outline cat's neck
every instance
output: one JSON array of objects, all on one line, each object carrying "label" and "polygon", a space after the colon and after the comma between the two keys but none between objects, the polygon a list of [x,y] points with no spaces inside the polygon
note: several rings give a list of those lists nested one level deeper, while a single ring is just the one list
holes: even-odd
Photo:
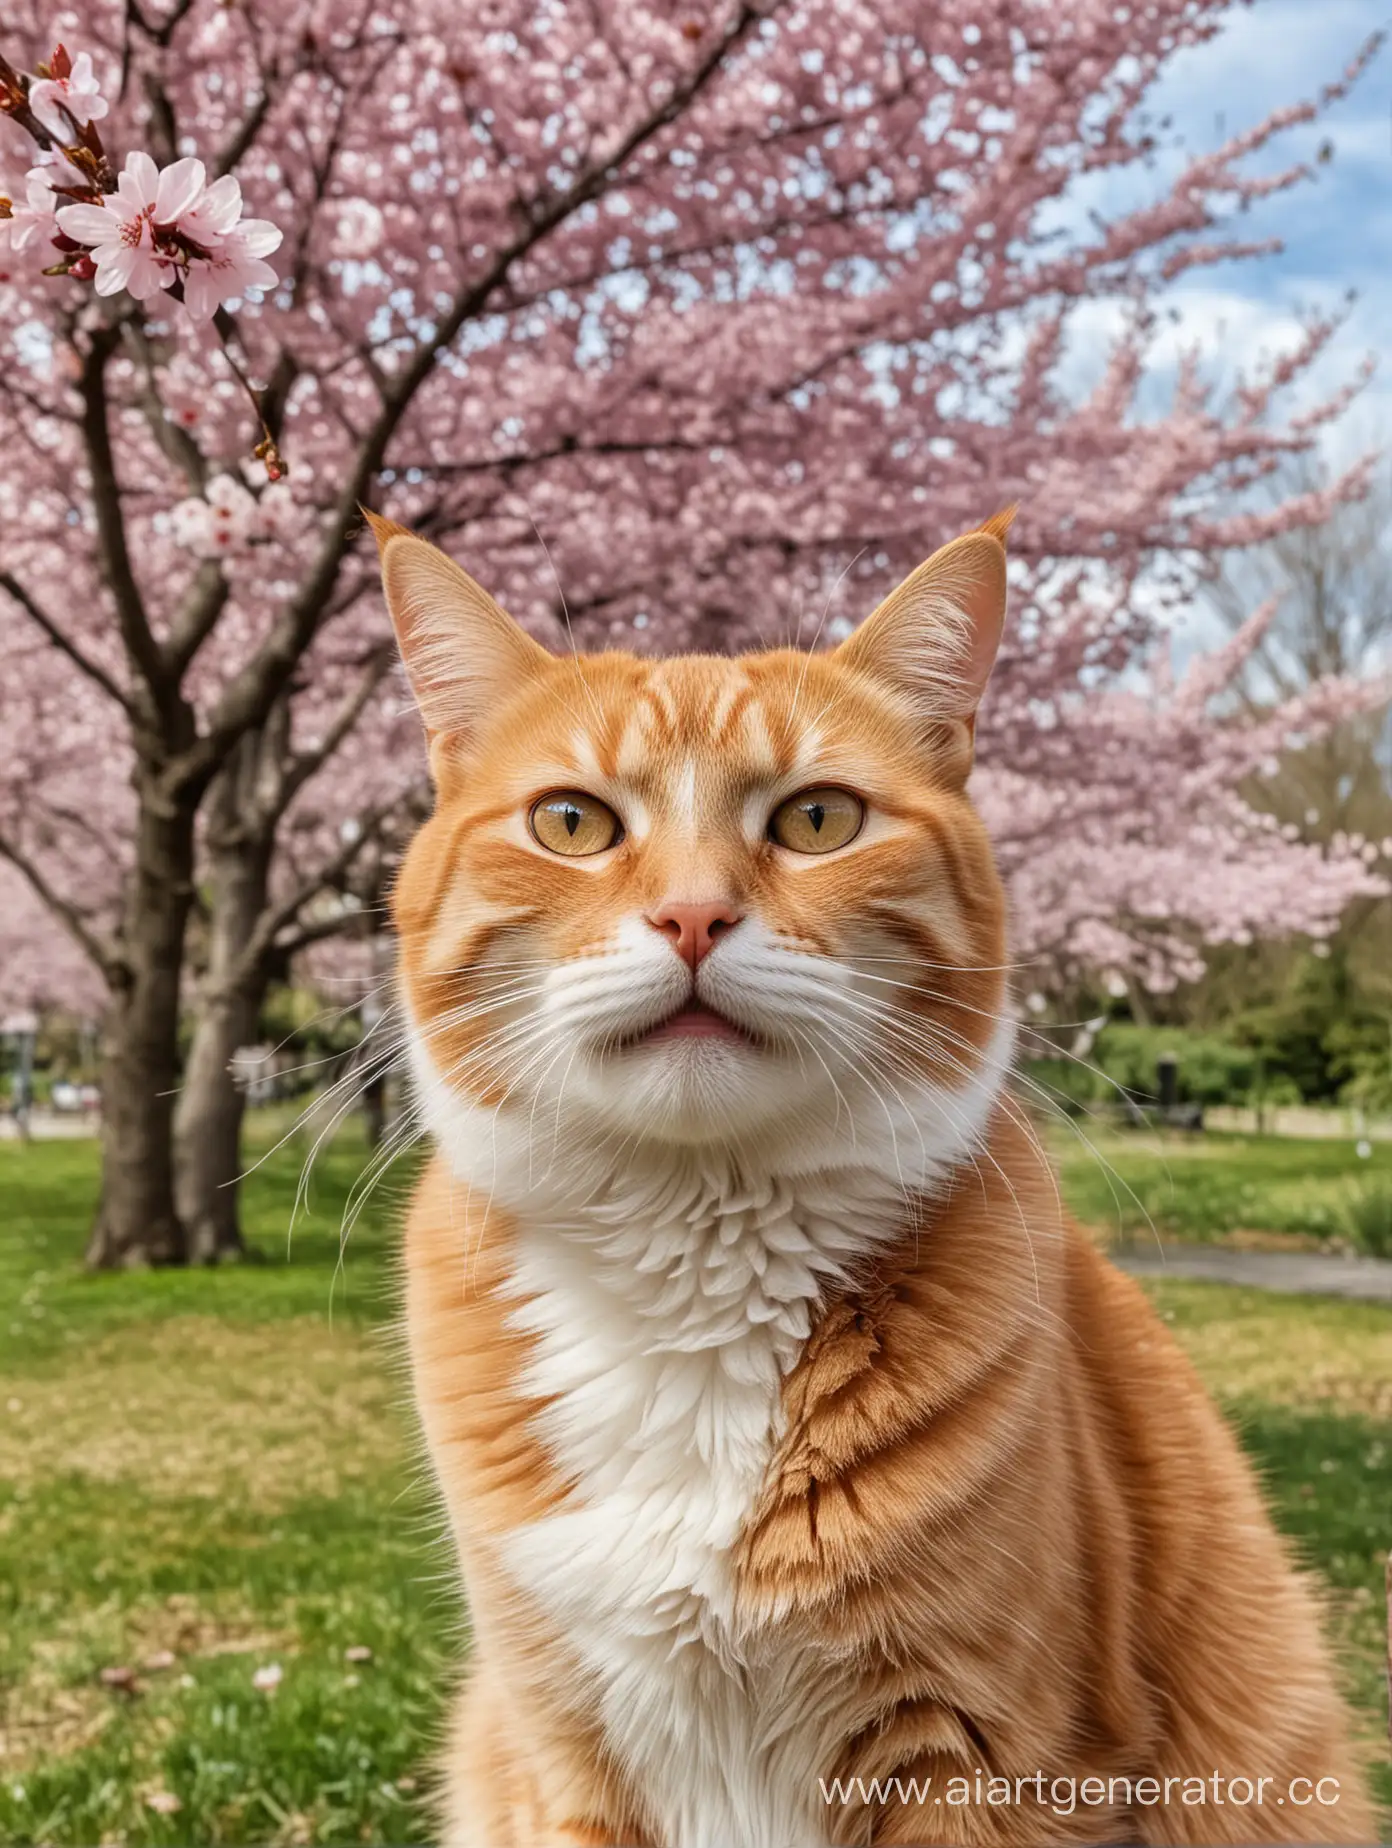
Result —
[{"label": "cat's neck", "polygon": [[486,1201],[526,1222],[550,1224],[601,1244],[655,1234],[659,1227],[681,1224],[729,1238],[743,1221],[775,1217],[793,1202],[815,1219],[832,1218],[875,1239],[903,1222],[907,1201],[935,1196],[954,1172],[978,1154],[1012,1065],[1015,1023],[1002,1019],[970,1077],[953,1089],[922,1082],[845,1090],[821,1113],[802,1111],[753,1137],[697,1146],[615,1133],[577,1110],[542,1107],[490,1108],[474,1103],[445,1082],[419,1039],[413,1050],[419,1113],[453,1174],[480,1206]]}]

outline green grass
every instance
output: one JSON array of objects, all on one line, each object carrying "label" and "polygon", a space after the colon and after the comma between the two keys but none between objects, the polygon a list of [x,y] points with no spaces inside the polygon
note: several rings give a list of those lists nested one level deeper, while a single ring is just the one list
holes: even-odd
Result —
[{"label": "green grass", "polygon": [[1369,1157],[1358,1156],[1354,1139],[1259,1138],[1207,1133],[1200,1136],[1102,1130],[1085,1121],[1073,1127],[1055,1122],[1048,1138],[1057,1157],[1070,1206],[1086,1222],[1129,1241],[1152,1234],[1208,1241],[1235,1232],[1288,1233],[1324,1241],[1338,1238],[1356,1242],[1356,1223],[1361,1203],[1392,1188],[1392,1143],[1373,1143]]},{"label": "green grass", "polygon": [[1392,1310],[1382,1304],[1294,1296],[1165,1279],[1151,1283],[1147,1292],[1186,1348],[1260,1469],[1273,1514],[1296,1545],[1297,1556],[1325,1585],[1330,1630],[1367,1747],[1374,1791],[1384,1810],[1384,1839],[1392,1839],[1392,1759],[1388,1754],[1387,1619],[1385,1580],[1392,1515]]},{"label": "green grass", "polygon": [[[0,1145],[0,1327],[6,1327],[0,1384],[0,1840],[16,1843],[428,1840],[425,1768],[463,1626],[433,1503],[423,1481],[404,1386],[384,1338],[395,1308],[390,1203],[379,1195],[360,1218],[340,1270],[338,1225],[363,1151],[345,1136],[316,1165],[313,1211],[285,1242],[303,1151],[289,1146],[248,1183],[245,1218],[255,1261],[211,1273],[83,1274],[78,1265],[96,1181],[95,1149],[88,1142]],[[102,1670],[134,1669],[135,1692],[103,1685]],[[275,1664],[283,1675],[274,1692],[258,1691],[252,1676]],[[149,1797],[179,1799],[177,1813],[150,1808]]]},{"label": "green grass", "polygon": [[[82,1142],[0,1148],[0,1578],[0,1841],[18,1843],[427,1841],[428,1764],[464,1625],[393,1353],[395,1180],[367,1206],[340,1266],[339,1223],[363,1150],[345,1135],[317,1163],[312,1214],[285,1240],[304,1149],[291,1143],[247,1182],[245,1215],[256,1261],[212,1273],[85,1276],[79,1262],[96,1182],[95,1148]],[[1340,1655],[1370,1739],[1386,1738],[1380,1660],[1383,1562],[1392,1497],[1392,1312],[1374,1305],[1281,1298],[1166,1280],[1153,1293],[1263,1468],[1278,1517],[1327,1584]],[[1230,1143],[1168,1163],[1208,1201],[1337,1185],[1351,1157],[1342,1146]],[[1070,1159],[1065,1185],[1085,1215],[1111,1199],[1103,1179]],[[1161,1159],[1108,1143],[1117,1166]],[[257,1689],[252,1677],[278,1664],[276,1689]],[[117,1669],[134,1671],[133,1690],[102,1681]]]}]

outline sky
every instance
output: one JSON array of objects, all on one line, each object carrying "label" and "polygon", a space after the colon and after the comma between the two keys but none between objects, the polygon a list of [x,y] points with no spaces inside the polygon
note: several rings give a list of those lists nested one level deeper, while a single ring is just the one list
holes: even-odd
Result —
[{"label": "sky", "polygon": [[[1392,408],[1392,43],[1386,45],[1346,99],[1333,105],[1312,125],[1289,131],[1262,158],[1264,168],[1314,160],[1322,143],[1332,144],[1332,159],[1318,164],[1316,180],[1278,195],[1232,222],[1244,237],[1280,237],[1286,247],[1279,255],[1199,270],[1177,284],[1167,297],[1182,317],[1166,341],[1199,341],[1221,373],[1261,352],[1295,343],[1303,313],[1340,305],[1349,291],[1356,292],[1346,320],[1302,393],[1312,399],[1349,380],[1369,353],[1380,362],[1377,375],[1326,445],[1338,460],[1384,445]],[[1310,97],[1342,72],[1368,36],[1392,25],[1392,0],[1258,0],[1235,8],[1218,39],[1175,58],[1152,94],[1153,114],[1174,117],[1173,132],[1192,152],[1205,151],[1284,105]],[[1126,192],[1100,189],[1097,199],[1073,202],[1111,206],[1129,202]],[[1124,187],[1154,183],[1154,176],[1136,175]]]},{"label": "sky", "polygon": [[[1316,176],[1230,220],[1231,233],[1255,240],[1280,239],[1279,254],[1206,267],[1181,278],[1162,298],[1178,319],[1166,320],[1151,352],[1152,375],[1139,400],[1143,414],[1167,395],[1180,349],[1199,347],[1206,376],[1224,384],[1272,353],[1297,346],[1306,316],[1337,310],[1345,317],[1320,359],[1276,407],[1286,413],[1322,403],[1355,378],[1369,357],[1377,369],[1352,406],[1319,439],[1326,460],[1337,469],[1370,452],[1392,452],[1392,46],[1388,42],[1344,99],[1330,106],[1311,124],[1281,134],[1251,170],[1271,171],[1308,161]],[[1219,37],[1172,60],[1147,102],[1152,118],[1171,117],[1169,170],[1289,104],[1312,98],[1341,75],[1369,36],[1392,27],[1392,0],[1256,0],[1234,6]],[[1107,216],[1156,195],[1160,177],[1139,169],[1074,191],[1064,210],[1074,225],[1088,208]],[[1204,596],[1168,621],[1175,669],[1224,638],[1228,627]],[[1089,327],[1084,304],[1072,339],[1073,386],[1083,387],[1102,362],[1105,326]],[[1104,323],[1116,310],[1099,307],[1095,312]]]}]

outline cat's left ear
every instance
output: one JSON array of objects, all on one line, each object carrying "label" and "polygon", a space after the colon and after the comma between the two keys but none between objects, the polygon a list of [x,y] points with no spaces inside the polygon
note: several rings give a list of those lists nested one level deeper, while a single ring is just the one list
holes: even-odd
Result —
[{"label": "cat's left ear", "polygon": [[976,712],[999,648],[1007,607],[1006,537],[1015,512],[1013,505],[974,530],[940,548],[895,589],[835,652],[836,661],[892,689],[916,710],[927,733],[966,752],[962,775],[970,766]]},{"label": "cat's left ear", "polygon": [[407,673],[432,745],[432,766],[436,761],[435,743],[442,739],[468,739],[507,696],[551,665],[552,657],[519,626],[474,579],[439,549],[402,526],[362,509],[379,547],[384,593]]}]

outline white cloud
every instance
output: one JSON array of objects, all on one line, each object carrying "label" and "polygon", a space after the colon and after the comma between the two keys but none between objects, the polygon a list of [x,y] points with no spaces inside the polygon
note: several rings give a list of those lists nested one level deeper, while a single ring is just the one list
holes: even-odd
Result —
[{"label": "white cloud", "polygon": [[[1204,375],[1222,385],[1300,340],[1303,319],[1313,312],[1342,314],[1344,322],[1321,357],[1288,396],[1286,409],[1308,410],[1349,383],[1368,356],[1392,353],[1392,296],[1385,284],[1392,257],[1392,54],[1376,58],[1349,96],[1309,124],[1280,135],[1256,163],[1267,171],[1302,160],[1316,163],[1316,177],[1232,220],[1227,232],[1245,239],[1280,238],[1286,249],[1279,255],[1191,272],[1162,297],[1164,317],[1151,351],[1154,378],[1147,399],[1162,397],[1182,351],[1197,346],[1204,356]],[[1211,41],[1173,59],[1146,105],[1154,118],[1171,117],[1164,155],[1153,173],[1136,169],[1103,177],[1075,191],[1057,217],[1071,232],[1083,231],[1088,210],[1110,215],[1155,196],[1184,160],[1338,78],[1367,37],[1385,23],[1382,0],[1258,0],[1251,7],[1233,6],[1223,30]],[[1331,456],[1344,459],[1380,442],[1392,411],[1392,379],[1375,376],[1350,414],[1320,439]],[[1113,304],[1085,304],[1077,315],[1064,375],[1072,390],[1096,378],[1106,343],[1120,327],[1121,309]],[[1334,151],[1328,163],[1314,161],[1326,140]]]}]

